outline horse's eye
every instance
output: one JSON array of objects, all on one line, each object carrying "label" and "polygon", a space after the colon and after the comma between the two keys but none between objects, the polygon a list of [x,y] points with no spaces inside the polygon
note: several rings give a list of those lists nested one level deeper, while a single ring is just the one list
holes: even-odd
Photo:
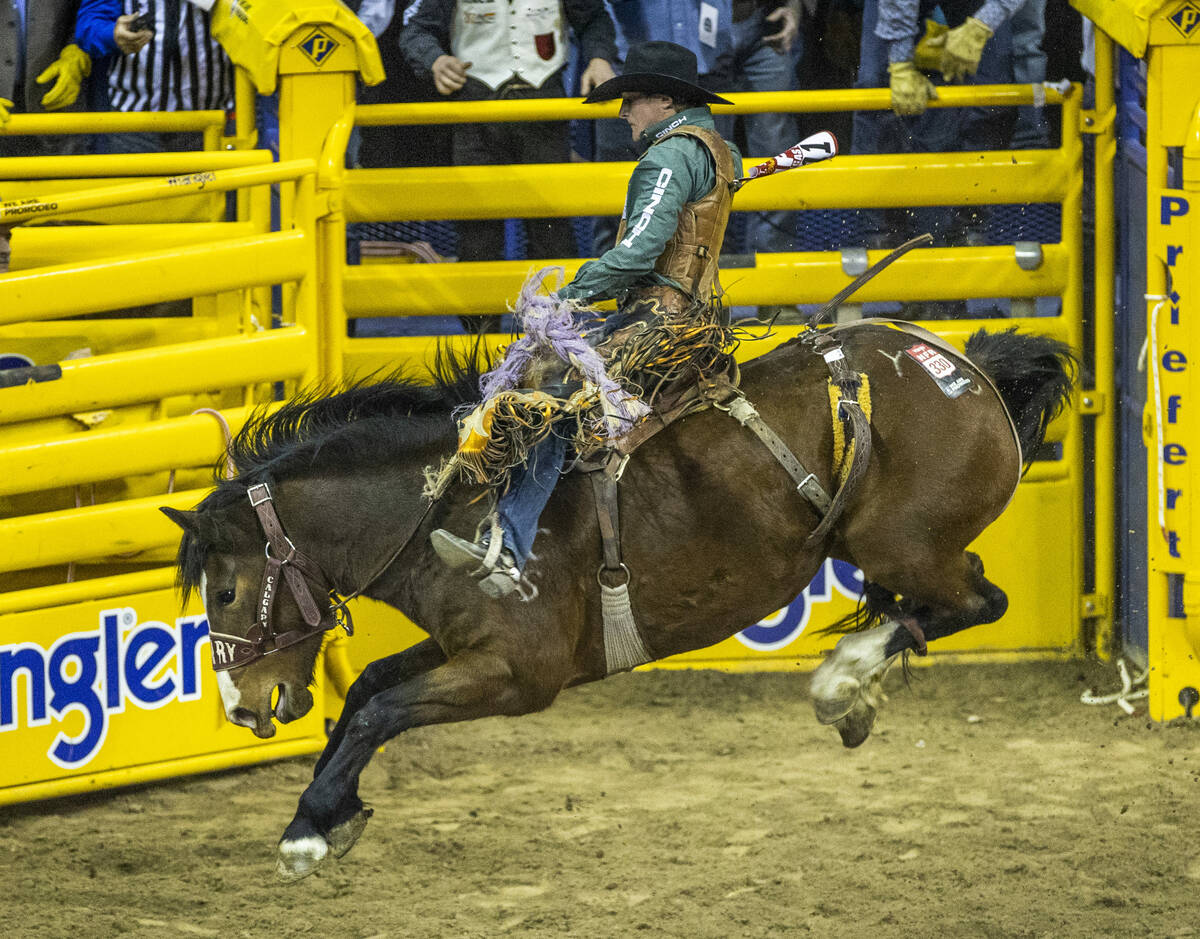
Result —
[{"label": "horse's eye", "polygon": [[217,595],[218,602],[224,605],[231,604],[235,598],[235,591],[231,589],[220,591]]}]

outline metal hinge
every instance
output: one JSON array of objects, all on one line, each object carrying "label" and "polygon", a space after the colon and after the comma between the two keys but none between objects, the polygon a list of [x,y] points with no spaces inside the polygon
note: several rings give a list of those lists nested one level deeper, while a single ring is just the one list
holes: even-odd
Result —
[{"label": "metal hinge", "polygon": [[1105,413],[1107,409],[1107,397],[1104,392],[1093,390],[1080,392],[1077,409],[1080,413],[1086,415],[1097,415]]},{"label": "metal hinge", "polygon": [[1111,131],[1116,120],[1116,107],[1111,107],[1102,116],[1096,110],[1082,110],[1080,117],[1080,132],[1086,134],[1103,134]]},{"label": "metal hinge", "polygon": [[1081,613],[1084,619],[1108,617],[1109,609],[1109,598],[1106,594],[1092,593],[1081,596]]}]

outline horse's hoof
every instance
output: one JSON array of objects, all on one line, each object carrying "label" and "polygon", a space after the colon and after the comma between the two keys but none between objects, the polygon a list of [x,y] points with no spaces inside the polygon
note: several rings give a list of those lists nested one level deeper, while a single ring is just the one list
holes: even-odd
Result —
[{"label": "horse's hoof", "polygon": [[858,680],[850,677],[843,677],[830,684],[818,680],[824,676],[814,675],[812,686],[812,700],[817,719],[822,724],[827,725],[836,723],[850,713],[861,698],[862,685]]},{"label": "horse's hoof", "polygon": [[870,735],[877,711],[877,709],[861,699],[853,710],[834,723],[846,748],[855,748],[862,744]]},{"label": "horse's hoof", "polygon": [[369,819],[374,811],[370,809],[362,809],[348,820],[332,828],[327,837],[328,845],[335,858],[341,858],[353,847],[364,830]]},{"label": "horse's hoof", "polygon": [[290,840],[282,840],[278,847],[276,873],[281,880],[288,883],[296,882],[315,872],[327,856],[329,847],[324,838],[317,836],[307,836],[302,838]]}]

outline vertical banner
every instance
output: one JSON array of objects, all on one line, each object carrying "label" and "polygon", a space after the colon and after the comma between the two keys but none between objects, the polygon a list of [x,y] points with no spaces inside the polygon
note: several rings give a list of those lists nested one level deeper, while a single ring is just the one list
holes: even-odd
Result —
[{"label": "vertical banner", "polygon": [[1161,189],[1150,203],[1148,224],[1153,254],[1165,267],[1168,287],[1165,296],[1148,297],[1148,389],[1146,422],[1149,463],[1148,510],[1150,697],[1151,716],[1160,721],[1183,716],[1200,716],[1200,567],[1196,540],[1200,525],[1197,501],[1200,482],[1200,278],[1196,272],[1200,261],[1200,192]]}]

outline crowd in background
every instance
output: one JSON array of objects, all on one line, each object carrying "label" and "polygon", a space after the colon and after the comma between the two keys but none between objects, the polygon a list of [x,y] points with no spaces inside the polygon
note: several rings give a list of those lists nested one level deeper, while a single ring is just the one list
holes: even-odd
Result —
[{"label": "crowd in background", "polygon": [[[768,157],[818,128],[834,129],[845,153],[908,152],[1054,146],[1056,109],[927,108],[942,84],[1085,80],[1083,20],[1062,0],[348,0],[348,5],[377,38],[388,79],[359,93],[362,103],[579,96],[616,73],[631,42],[666,38],[696,53],[704,86],[716,93],[850,87],[890,87],[892,110],[816,115],[758,114],[738,118],[718,113],[719,129],[750,157]],[[208,28],[214,0],[0,0],[0,127],[15,113],[65,109],[145,111],[233,108],[232,66]],[[365,167],[635,159],[644,143],[633,141],[624,122],[611,119],[590,122],[363,128],[352,143],[351,163]],[[0,135],[0,157],[79,151],[85,147],[106,153],[196,148],[198,134],[122,134],[78,137]],[[934,230],[943,244],[977,244],[985,217],[943,210],[929,218],[878,211],[863,213],[858,235],[867,248],[896,243],[910,230]],[[525,220],[524,251],[528,258],[599,254],[611,241],[616,221],[597,219],[587,240],[565,219]],[[795,213],[767,212],[752,217],[739,232],[738,252],[794,250],[798,224]],[[456,256],[465,261],[504,257],[504,222],[480,221],[459,224]],[[260,144],[271,145],[270,101],[260,106]]]}]

